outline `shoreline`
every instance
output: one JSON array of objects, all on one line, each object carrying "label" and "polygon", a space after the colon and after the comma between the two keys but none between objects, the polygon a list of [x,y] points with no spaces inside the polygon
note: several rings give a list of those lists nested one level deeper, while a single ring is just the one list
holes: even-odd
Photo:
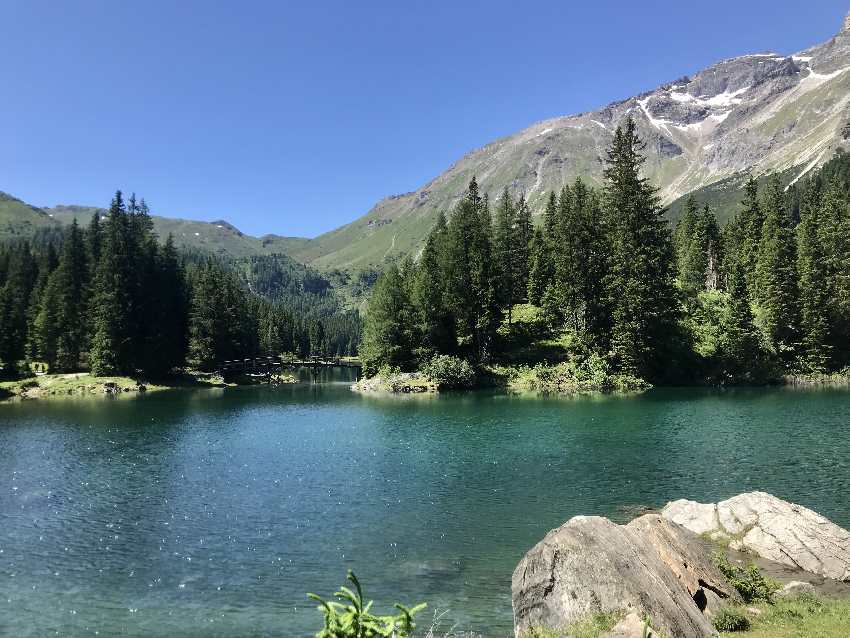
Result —
[{"label": "shoreline", "polygon": [[[120,396],[132,397],[169,390],[190,389],[209,389],[256,385],[265,385],[253,377],[241,376],[226,379],[220,375],[195,372],[188,372],[184,374],[162,379],[150,380],[144,378],[117,375],[100,377],[96,377],[87,372],[47,374],[13,380],[0,381],[0,403],[14,401],[45,400],[78,397],[95,398],[102,397],[116,398]],[[274,378],[270,385],[290,385],[298,382],[293,375],[285,375]]]},{"label": "shoreline", "polygon": [[[454,391],[471,391],[499,389],[514,393],[548,396],[615,395],[638,395],[652,389],[674,388],[731,389],[763,389],[772,388],[809,389],[850,388],[850,372],[840,372],[828,374],[786,375],[763,383],[733,384],[702,383],[679,385],[654,385],[641,379],[614,375],[592,380],[579,379],[566,375],[540,374],[535,368],[495,366],[482,370],[477,376],[474,384],[471,388],[450,389]],[[364,377],[351,385],[351,390],[363,394],[438,394],[447,390],[420,371]],[[551,371],[555,367],[545,369]]]}]

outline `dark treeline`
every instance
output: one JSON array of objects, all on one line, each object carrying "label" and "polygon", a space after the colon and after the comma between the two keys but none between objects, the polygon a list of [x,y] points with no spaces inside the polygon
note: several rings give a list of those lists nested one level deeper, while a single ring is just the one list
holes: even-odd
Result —
[{"label": "dark treeline", "polygon": [[281,277],[275,265],[233,265],[209,257],[179,254],[170,237],[163,244],[157,240],[146,204],[132,197],[126,202],[118,191],[105,218],[95,215],[84,230],[75,221],[66,232],[0,246],[0,359],[5,374],[14,374],[26,368],[21,363],[44,362],[52,372],[89,369],[96,375],[118,374],[160,376],[187,367],[210,371],[221,360],[290,353],[304,357],[310,355],[346,355],[356,350],[360,323],[329,302],[317,309],[311,297],[299,311],[294,308],[292,281],[282,290],[268,291],[268,280]]},{"label": "dark treeline", "polygon": [[230,264],[246,287],[252,292],[269,300],[298,320],[299,327],[296,332],[309,338],[309,343],[302,339],[304,346],[311,344],[310,349],[305,351],[304,347],[283,351],[296,352],[305,356],[311,353],[335,356],[356,356],[362,330],[362,324],[358,311],[343,309],[338,295],[331,283],[323,275],[285,255],[264,255],[244,258]]},{"label": "dark treeline", "polygon": [[386,366],[412,370],[437,353],[458,355],[480,366],[500,356],[497,328],[511,322],[511,307],[522,302],[538,307],[553,336],[568,334],[574,350],[603,358],[611,372],[661,383],[759,383],[790,373],[822,373],[840,370],[850,363],[850,207],[848,156],[840,155],[812,177],[785,191],[776,176],[769,179],[761,193],[751,179],[738,216],[721,230],[711,209],[691,199],[674,231],[666,219],[655,190],[641,174],[643,146],[631,121],[617,131],[607,157],[602,189],[591,188],[579,179],[549,197],[540,225],[533,231],[527,202],[513,199],[507,189],[493,207],[479,192],[475,179],[448,219],[441,215],[417,261],[389,267],[377,283],[368,307],[361,355],[368,372]]}]

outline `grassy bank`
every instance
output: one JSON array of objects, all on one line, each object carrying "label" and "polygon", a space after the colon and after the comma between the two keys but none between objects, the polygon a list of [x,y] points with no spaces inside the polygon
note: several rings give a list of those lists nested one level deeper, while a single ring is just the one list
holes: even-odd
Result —
[{"label": "grassy bank", "polygon": [[[764,603],[734,610],[735,615],[744,619],[740,626],[748,628],[735,631],[720,631],[720,637],[729,638],[847,638],[850,633],[850,599],[829,599],[806,595],[796,598],[776,601],[772,604]],[[524,633],[522,638],[598,638],[613,627],[626,613],[596,614],[576,623],[560,629],[532,629]]]},{"label": "grassy bank", "polygon": [[73,396],[98,395],[153,392],[170,387],[159,383],[151,383],[138,379],[121,376],[95,377],[87,373],[75,373],[73,374],[49,374],[15,380],[0,382],[0,389],[7,397],[16,397],[28,399]]},{"label": "grassy bank", "polygon": [[[0,400],[17,398],[22,399],[43,399],[67,397],[100,396],[128,396],[179,388],[207,388],[257,384],[258,380],[247,376],[224,379],[221,375],[196,372],[191,372],[162,379],[153,380],[123,376],[96,377],[86,372],[63,374],[45,374],[14,380],[0,381]],[[274,378],[275,383],[295,383],[295,378],[288,376]]]},{"label": "grassy bank", "polygon": [[760,604],[743,611],[750,624],[749,629],[743,631],[721,632],[721,636],[732,638],[738,636],[745,638],[795,638],[804,636],[808,638],[846,638],[850,633],[850,599],[829,599],[810,596],[802,596],[798,598],[777,601],[773,604]]}]

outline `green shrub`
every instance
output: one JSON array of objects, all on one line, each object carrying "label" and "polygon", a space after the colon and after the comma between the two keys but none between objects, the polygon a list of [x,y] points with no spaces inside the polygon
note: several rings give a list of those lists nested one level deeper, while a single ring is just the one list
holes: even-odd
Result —
[{"label": "green shrub", "polygon": [[716,552],[713,559],[715,564],[731,584],[740,594],[746,603],[761,602],[772,603],[774,594],[779,588],[779,584],[775,581],[764,576],[754,564],[750,564],[744,567],[738,566],[731,563],[723,552]]},{"label": "green shrub", "polygon": [[750,620],[743,614],[741,610],[734,608],[724,608],[719,611],[714,618],[713,622],[715,628],[719,631],[729,632],[746,631],[750,629]]},{"label": "green shrub", "polygon": [[324,628],[315,634],[315,638],[410,638],[415,625],[412,617],[427,606],[423,603],[411,608],[396,603],[397,614],[380,616],[372,614],[370,610],[373,602],[364,603],[361,586],[353,572],[348,570],[347,579],[354,585],[355,591],[344,586],[333,595],[346,603],[328,601],[315,594],[308,594],[308,597],[320,603],[318,608],[324,615]]},{"label": "green shrub", "polygon": [[472,367],[467,361],[451,355],[435,355],[420,371],[441,389],[464,389],[473,387],[475,380],[475,372]]}]

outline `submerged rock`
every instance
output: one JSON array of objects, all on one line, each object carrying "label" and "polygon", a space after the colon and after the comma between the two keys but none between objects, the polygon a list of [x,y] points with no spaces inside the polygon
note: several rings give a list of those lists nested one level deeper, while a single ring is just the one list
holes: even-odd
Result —
[{"label": "submerged rock", "polygon": [[834,580],[850,582],[850,533],[813,511],[763,492],[752,492],[739,495],[716,504],[703,504],[687,500],[679,500],[669,503],[662,511],[663,517],[698,534],[706,534],[713,538],[729,540],[731,548],[752,553],[769,560]]},{"label": "submerged rock", "polygon": [[539,626],[553,628],[569,625],[591,614],[624,610],[651,619],[653,627],[672,638],[700,638],[716,635],[709,617],[727,601],[741,602],[739,596],[713,564],[703,541],[695,534],[657,514],[649,514],[636,519],[627,525],[618,525],[605,518],[578,516],[551,532],[526,554],[513,573],[512,588],[515,634],[519,636],[530,628]]}]

